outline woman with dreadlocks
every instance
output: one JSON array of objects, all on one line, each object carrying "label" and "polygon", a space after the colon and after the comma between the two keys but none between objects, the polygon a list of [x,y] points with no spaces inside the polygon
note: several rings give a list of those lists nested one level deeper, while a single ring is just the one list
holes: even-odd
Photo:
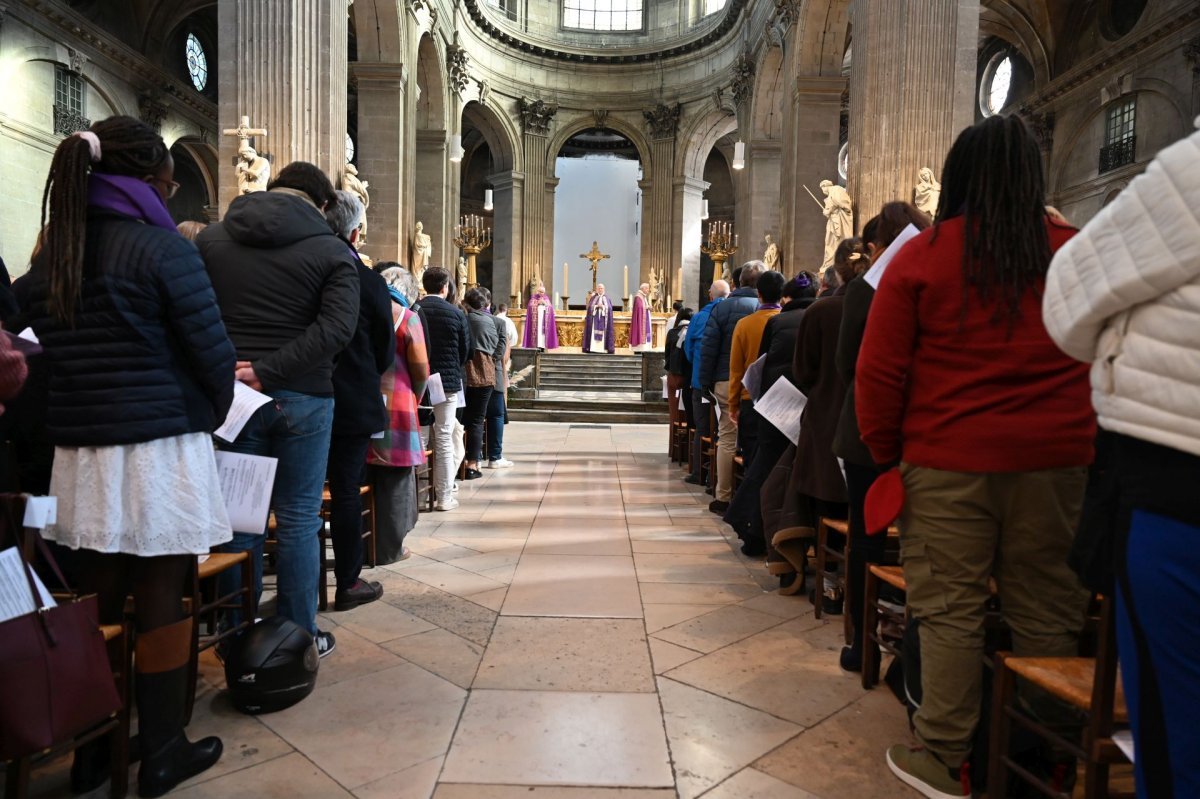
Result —
[{"label": "woman with dreadlocks", "polygon": [[[139,796],[158,796],[213,765],[221,757],[222,742],[213,736],[191,744],[184,735],[192,623],[183,610],[182,593],[196,556],[231,538],[210,436],[232,403],[235,352],[225,332],[210,281],[195,246],[178,234],[165,202],[175,191],[172,156],[161,138],[146,124],[128,117],[112,117],[63,140],[54,153],[44,195],[42,243],[22,288],[24,322],[33,325],[49,365],[48,431],[55,448],[51,491],[58,499],[57,524],[47,528],[46,536],[82,554],[81,589],[98,594],[102,624],[119,622],[127,595],[134,597],[136,674],[140,748]],[[88,791],[104,781],[106,744],[79,750],[72,771],[73,788]]]},{"label": "woman with dreadlocks", "polygon": [[968,760],[981,705],[984,612],[993,575],[1018,656],[1074,656],[1089,596],[1066,563],[1081,508],[1087,465],[1092,462],[1095,419],[1089,404],[1087,368],[1063,354],[1050,338],[1042,321],[1041,298],[1052,254],[1077,231],[1046,215],[1040,147],[1020,118],[996,116],[963,131],[947,155],[942,175],[943,193],[934,225],[907,243],[886,269],[871,306],[855,374],[857,415],[863,440],[878,465],[899,467],[906,499],[899,523],[908,608],[919,621],[923,697],[913,719],[920,750],[898,744],[886,752],[892,773],[929,798],[970,796]]}]

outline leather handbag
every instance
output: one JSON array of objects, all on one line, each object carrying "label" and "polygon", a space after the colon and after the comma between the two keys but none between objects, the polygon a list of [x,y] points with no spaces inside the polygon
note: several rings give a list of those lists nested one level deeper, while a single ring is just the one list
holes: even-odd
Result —
[{"label": "leather handbag", "polygon": [[[34,754],[69,739],[110,718],[121,706],[98,620],[98,605],[95,595],[60,600],[55,607],[44,607],[35,584],[31,565],[17,534],[17,510],[23,511],[24,498],[10,495],[2,498],[4,511],[0,516],[0,524],[7,526],[8,540],[16,542],[26,584],[37,610],[0,623],[0,737],[0,762]],[[43,556],[63,585],[67,585],[51,553],[34,529],[25,532],[34,537]]]},{"label": "leather handbag", "polygon": [[475,351],[467,363],[465,369],[466,386],[472,388],[478,388],[496,386],[496,374],[495,363],[490,354],[479,351]]}]

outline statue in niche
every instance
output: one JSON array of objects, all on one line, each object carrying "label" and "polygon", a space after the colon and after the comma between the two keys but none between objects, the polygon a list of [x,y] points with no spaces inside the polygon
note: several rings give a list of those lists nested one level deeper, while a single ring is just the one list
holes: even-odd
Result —
[{"label": "statue in niche", "polygon": [[852,201],[845,188],[828,180],[822,180],[819,186],[826,198],[823,207],[823,213],[827,220],[824,257],[821,269],[832,266],[836,250],[841,241],[853,236]]},{"label": "statue in niche", "polygon": [[766,234],[764,239],[767,246],[763,256],[763,261],[768,270],[779,271],[780,254],[778,245],[774,243],[770,234]]},{"label": "statue in niche", "polygon": [[271,166],[267,159],[258,155],[256,151],[246,140],[242,140],[238,153],[239,159],[235,170],[240,195],[266,190],[271,174]]},{"label": "statue in niche", "polygon": [[432,241],[430,236],[423,232],[423,222],[417,221],[415,227],[412,243],[412,273],[420,280],[432,256]]},{"label": "statue in niche", "polygon": [[925,167],[920,169],[918,182],[914,190],[914,205],[920,210],[932,218],[936,216],[940,197],[941,185],[934,177],[932,169]]},{"label": "statue in niche", "polygon": [[370,204],[370,198],[368,190],[369,181],[359,180],[357,168],[351,163],[347,163],[341,181],[341,188],[357,196],[363,204],[364,214],[359,227],[359,236],[355,246],[366,243],[367,229],[367,216],[366,212]]}]

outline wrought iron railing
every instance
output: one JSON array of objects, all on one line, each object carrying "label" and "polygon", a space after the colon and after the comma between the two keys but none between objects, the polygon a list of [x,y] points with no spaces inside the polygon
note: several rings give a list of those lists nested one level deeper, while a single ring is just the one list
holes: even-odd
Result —
[{"label": "wrought iron railing", "polygon": [[54,133],[58,135],[69,135],[90,128],[91,122],[79,112],[56,103],[53,108]]},{"label": "wrought iron railing", "polygon": [[1102,147],[1099,156],[1099,172],[1102,174],[1135,162],[1135,150],[1136,136],[1130,136]]}]

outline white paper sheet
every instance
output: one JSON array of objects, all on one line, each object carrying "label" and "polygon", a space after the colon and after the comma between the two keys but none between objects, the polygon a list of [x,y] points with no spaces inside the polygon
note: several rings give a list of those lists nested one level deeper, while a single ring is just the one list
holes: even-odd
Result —
[{"label": "white paper sheet", "polygon": [[763,372],[765,365],[766,355],[763,355],[753,362],[747,369],[742,378],[742,384],[749,393],[752,400],[757,400],[761,394],[761,384]]},{"label": "white paper sheet", "polygon": [[42,529],[47,526],[56,524],[57,510],[57,501],[55,496],[27,496],[23,524],[25,528]]},{"label": "white paper sheet", "polygon": [[681,411],[685,411],[686,409],[683,392],[682,390],[677,392],[678,402],[678,409]]},{"label": "white paper sheet", "polygon": [[754,408],[760,416],[766,419],[791,440],[793,445],[798,444],[801,417],[807,401],[806,397],[786,378],[781,378],[755,403]]},{"label": "white paper sheet", "polygon": [[883,255],[874,263],[864,276],[864,280],[873,288],[877,289],[880,281],[888,265],[908,241],[915,237],[921,232],[915,226],[910,223],[887,248]]},{"label": "white paper sheet", "polygon": [[434,373],[429,376],[426,384],[431,404],[436,405],[444,403],[447,401],[441,377],[439,373]]},{"label": "white paper sheet", "polygon": [[544,350],[546,346],[546,326],[545,322],[546,312],[546,306],[539,304],[536,307],[536,346]]},{"label": "white paper sheet", "polygon": [[458,392],[456,392],[456,408],[465,408],[467,403],[466,404],[465,390],[461,390]]},{"label": "white paper sheet", "polygon": [[274,458],[222,451],[217,451],[216,456],[222,491],[233,531],[253,534],[264,534],[278,461]]},{"label": "white paper sheet", "polygon": [[1113,741],[1132,763],[1136,763],[1136,756],[1135,743],[1133,738],[1131,729],[1125,729],[1114,732],[1112,736]]},{"label": "white paper sheet", "polygon": [[[0,552],[0,623],[36,611],[21,557],[16,547],[11,547]],[[35,572],[33,576],[43,607],[53,607],[57,605]]]},{"label": "white paper sheet", "polygon": [[661,376],[662,386],[662,395],[664,400],[669,399],[669,392],[667,384],[668,379],[666,375]]},{"label": "white paper sheet", "polygon": [[213,432],[215,436],[229,442],[235,441],[252,415],[262,406],[272,401],[271,397],[255,390],[240,381],[235,383],[233,401],[223,424]]},{"label": "white paper sheet", "polygon": [[17,334],[19,338],[29,341],[36,344],[40,343],[38,337],[31,327],[27,327]]}]

